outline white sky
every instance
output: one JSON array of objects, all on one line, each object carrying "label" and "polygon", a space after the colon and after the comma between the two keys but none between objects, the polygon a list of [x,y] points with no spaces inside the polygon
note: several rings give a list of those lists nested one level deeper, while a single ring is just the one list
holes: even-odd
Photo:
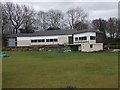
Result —
[{"label": "white sky", "polygon": [[120,0],[83,0],[85,1],[81,0],[1,0],[4,1],[11,1],[15,3],[24,4],[29,6],[35,8],[35,10],[40,11],[38,10],[42,10],[46,11],[50,9],[56,9],[60,10],[64,12],[71,8],[74,8],[79,7],[83,9],[84,9],[84,11],[88,13],[89,17],[89,19],[103,18],[106,19],[110,17],[118,17],[118,1]]}]

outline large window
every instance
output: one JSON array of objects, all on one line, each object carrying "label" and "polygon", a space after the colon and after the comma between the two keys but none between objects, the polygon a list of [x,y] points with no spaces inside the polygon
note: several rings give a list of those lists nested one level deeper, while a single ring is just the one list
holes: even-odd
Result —
[{"label": "large window", "polygon": [[50,39],[46,39],[46,42],[50,42]]},{"label": "large window", "polygon": [[58,42],[58,39],[46,39],[46,42]]},{"label": "large window", "polygon": [[82,40],[87,40],[87,39],[86,35],[85,37],[82,37]]},{"label": "large window", "polygon": [[83,37],[79,37],[79,40],[87,40],[87,37],[85,36]]},{"label": "large window", "polygon": [[77,38],[76,36],[75,41],[78,41],[78,37]]},{"label": "large window", "polygon": [[96,39],[95,36],[90,36],[90,40],[95,40]]},{"label": "large window", "polygon": [[34,39],[36,40],[31,40],[31,43],[36,43],[45,42],[45,40],[43,39]]},{"label": "large window", "polygon": [[[38,43],[45,42],[45,39],[35,39],[30,41],[32,42],[30,43]],[[46,42],[58,42],[58,39],[46,39]]]},{"label": "large window", "polygon": [[39,42],[45,42],[45,40],[44,39],[40,39],[40,40],[37,41]]},{"label": "large window", "polygon": [[54,39],[54,42],[58,42],[58,39]]},{"label": "large window", "polygon": [[31,40],[32,43],[36,43],[38,41],[36,40]]},{"label": "large window", "polygon": [[94,45],[90,44],[90,48],[93,48],[93,46]]},{"label": "large window", "polygon": [[79,37],[79,40],[82,40],[82,37]]}]

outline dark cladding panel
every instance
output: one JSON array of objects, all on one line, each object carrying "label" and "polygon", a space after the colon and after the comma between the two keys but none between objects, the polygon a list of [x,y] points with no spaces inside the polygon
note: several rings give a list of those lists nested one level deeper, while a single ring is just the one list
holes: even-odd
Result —
[{"label": "dark cladding panel", "polygon": [[96,43],[103,43],[103,33],[96,33]]},{"label": "dark cladding panel", "polygon": [[8,47],[15,47],[17,44],[17,38],[8,38]]}]

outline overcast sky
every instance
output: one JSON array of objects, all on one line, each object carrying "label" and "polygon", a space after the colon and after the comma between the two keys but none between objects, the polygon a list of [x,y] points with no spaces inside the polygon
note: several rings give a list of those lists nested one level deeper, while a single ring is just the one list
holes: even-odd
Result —
[{"label": "overcast sky", "polygon": [[116,2],[28,2],[22,3],[24,2],[19,2],[19,4],[25,4],[30,6],[31,7],[35,8],[35,10],[38,10],[36,11],[41,10],[46,11],[50,9],[56,9],[60,10],[64,12],[71,8],[74,8],[79,7],[83,9],[84,11],[88,13],[89,19],[103,18],[106,19],[110,17],[117,17],[118,15],[118,3]]},{"label": "overcast sky", "polygon": [[41,10],[46,11],[50,9],[56,9],[60,10],[64,12],[71,8],[74,8],[79,7],[83,9],[84,11],[88,13],[88,17],[90,20],[98,18],[102,18],[107,19],[110,17],[118,17],[118,2],[33,2],[35,1],[29,2],[16,2],[17,0],[16,1],[12,0],[13,2],[21,4],[24,4],[34,8],[34,9],[38,11]]}]

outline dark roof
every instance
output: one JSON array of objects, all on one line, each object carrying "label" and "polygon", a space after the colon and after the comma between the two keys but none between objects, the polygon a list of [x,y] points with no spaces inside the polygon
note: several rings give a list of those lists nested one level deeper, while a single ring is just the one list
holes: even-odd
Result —
[{"label": "dark roof", "polygon": [[65,30],[54,30],[44,31],[40,31],[32,33],[28,33],[14,34],[9,35],[6,37],[26,37],[39,36],[46,36],[59,35],[68,35],[80,33],[89,32],[101,32],[96,30],[91,29],[87,29],[78,31],[74,29],[69,30],[71,29],[67,29]]}]

